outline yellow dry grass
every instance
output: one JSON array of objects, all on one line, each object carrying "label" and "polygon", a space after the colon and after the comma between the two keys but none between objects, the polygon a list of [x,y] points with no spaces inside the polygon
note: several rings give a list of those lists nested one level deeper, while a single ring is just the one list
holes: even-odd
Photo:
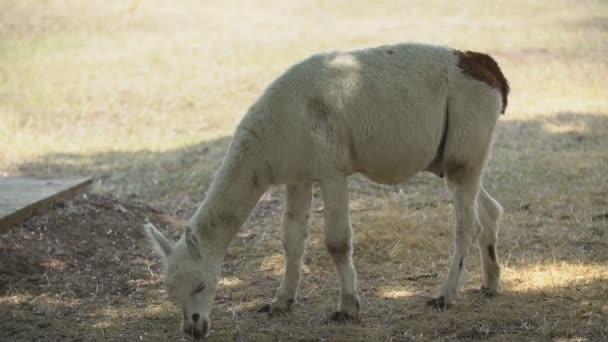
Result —
[{"label": "yellow dry grass", "polygon": [[[291,315],[269,318],[256,314],[255,309],[271,298],[280,279],[282,263],[279,236],[281,192],[271,189],[230,249],[214,315],[213,340],[405,341],[414,340],[525,340],[592,341],[608,339],[608,3],[604,1],[382,1],[202,1],[132,0],[82,1],[0,0],[0,175],[39,175],[94,174],[96,191],[113,193],[122,198],[150,201],[169,212],[177,223],[186,219],[207,188],[238,119],[268,83],[289,65],[317,51],[354,48],[406,41],[426,42],[491,53],[498,61],[512,86],[509,107],[498,128],[495,150],[486,176],[487,189],[505,206],[499,249],[503,271],[502,295],[487,301],[470,290],[480,286],[479,258],[473,257],[460,305],[442,313],[423,306],[439,284],[446,268],[453,220],[449,199],[440,181],[428,175],[418,176],[408,184],[392,187],[375,185],[358,176],[351,179],[356,261],[364,303],[361,323],[339,326],[325,320],[337,301],[337,282],[331,262],[323,250],[321,213],[314,212],[300,300]],[[99,302],[88,303],[89,319],[84,322],[92,340],[157,339],[178,338],[178,315],[166,301],[156,274],[144,302],[115,305]],[[0,298],[0,305],[35,300],[25,293]],[[76,306],[59,298],[40,297],[39,305]],[[69,335],[72,326],[49,328],[48,339]],[[316,194],[314,208],[323,206]]]}]

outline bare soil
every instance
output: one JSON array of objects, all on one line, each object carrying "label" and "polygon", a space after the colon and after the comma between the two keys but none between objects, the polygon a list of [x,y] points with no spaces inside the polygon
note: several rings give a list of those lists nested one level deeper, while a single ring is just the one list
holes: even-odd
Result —
[{"label": "bare soil", "polygon": [[73,200],[56,203],[52,209],[33,217],[24,223],[12,229],[0,238],[0,295],[3,299],[0,308],[0,316],[7,318],[1,321],[0,340],[34,340],[39,341],[92,340],[92,331],[102,333],[97,337],[104,338],[104,328],[95,329],[105,307],[119,307],[128,301],[130,305],[145,297],[147,288],[156,284],[158,279],[150,270],[151,257],[140,225],[147,220],[162,224],[161,214],[153,208],[145,205],[121,202],[108,195],[85,194]]},{"label": "bare soil", "polygon": [[180,313],[164,293],[160,265],[143,235],[142,226],[148,219],[175,238],[205,195],[240,117],[273,79],[294,62],[321,51],[344,50],[401,42],[423,42],[488,53],[497,60],[511,85],[509,107],[497,127],[495,146],[484,179],[486,189],[505,207],[497,250],[502,270],[501,293],[492,299],[477,294],[481,281],[477,247],[471,251],[462,295],[456,306],[441,312],[424,305],[440,285],[446,271],[452,237],[453,211],[441,179],[423,174],[399,186],[382,186],[354,176],[350,181],[352,218],[362,311],[360,321],[340,326],[328,320],[338,301],[338,281],[323,242],[323,205],[316,191],[299,300],[289,314],[271,317],[256,310],[271,300],[283,274],[280,229],[283,191],[275,187],[264,196],[229,248],[212,316],[210,341],[608,341],[608,81],[608,2],[603,0],[417,1],[276,1],[122,0],[82,1],[0,0],[0,175],[55,177],[93,175],[92,193],[59,204],[0,235],[0,341],[186,341],[179,328]]},{"label": "bare soil", "polygon": [[[450,242],[450,228],[444,223],[450,221],[450,202],[436,188],[440,188],[430,176],[416,178],[410,185],[402,187],[381,187],[357,177],[350,182],[355,189],[351,200],[357,241],[355,252],[363,301],[362,320],[349,324],[337,324],[328,319],[337,302],[338,284],[331,262],[322,245],[322,205],[316,189],[311,222],[311,234],[299,301],[290,314],[274,316],[258,313],[257,309],[272,297],[283,270],[278,226],[282,205],[280,189],[272,188],[262,200],[229,249],[224,267],[224,277],[216,297],[210,341],[396,341],[425,340],[452,341],[545,339],[584,340],[605,340],[608,336],[608,309],[605,264],[608,259],[605,242],[601,239],[583,242],[555,242],[563,248],[556,256],[563,262],[531,262],[508,241],[508,253],[516,254],[506,270],[502,294],[489,300],[476,291],[480,283],[479,262],[473,261],[459,305],[441,312],[425,305],[440,283],[447,263],[446,251]],[[161,209],[139,203],[126,202],[110,196],[89,193],[70,201],[66,201],[12,229],[0,238],[0,316],[7,318],[0,322],[0,341],[85,341],[188,340],[180,333],[178,309],[166,299],[158,263],[143,235],[142,224],[149,220],[176,237],[194,205]],[[548,286],[546,278],[532,279],[548,272],[574,274],[567,282]],[[378,199],[369,202],[367,192],[382,193],[396,203],[378,207]],[[596,216],[598,230],[592,234],[604,236],[605,216]],[[551,244],[537,239],[533,253],[543,253]],[[581,275],[576,265],[582,265],[584,272],[597,271],[596,278]],[[431,193],[425,195],[414,190],[431,186]],[[424,239],[432,230],[439,240]],[[418,215],[431,215],[430,219],[415,220]],[[537,281],[538,287],[518,285]],[[396,196],[409,203],[403,208]],[[519,209],[524,212],[532,209],[527,205]],[[581,261],[581,250],[588,257]],[[404,208],[411,212],[401,217]]]}]

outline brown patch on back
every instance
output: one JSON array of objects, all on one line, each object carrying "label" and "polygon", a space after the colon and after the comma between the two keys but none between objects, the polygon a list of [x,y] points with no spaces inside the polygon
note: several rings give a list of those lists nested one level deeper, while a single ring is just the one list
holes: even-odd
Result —
[{"label": "brown patch on back", "polygon": [[493,58],[486,54],[469,51],[463,52],[455,49],[454,53],[459,59],[457,64],[464,74],[483,82],[496,89],[501,93],[503,103],[503,107],[501,113],[505,112],[507,105],[510,87],[499,66]]}]

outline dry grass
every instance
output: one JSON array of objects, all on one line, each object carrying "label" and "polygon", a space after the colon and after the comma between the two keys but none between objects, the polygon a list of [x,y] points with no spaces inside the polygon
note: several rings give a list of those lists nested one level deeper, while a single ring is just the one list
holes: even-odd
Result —
[{"label": "dry grass", "polygon": [[[603,1],[423,1],[386,1],[376,5],[366,1],[219,2],[131,0],[85,1],[0,0],[0,174],[62,175],[91,173],[96,177],[95,192],[112,193],[125,205],[135,200],[152,202],[160,214],[145,210],[125,222],[136,225],[143,216],[155,215],[174,230],[189,217],[208,185],[238,118],[271,80],[292,63],[317,51],[362,47],[402,41],[430,42],[491,53],[499,61],[513,88],[507,114],[501,120],[493,156],[486,178],[487,189],[506,207],[499,250],[504,271],[501,295],[488,301],[471,291],[480,285],[479,262],[473,257],[460,305],[442,313],[422,305],[442,281],[450,243],[451,205],[440,181],[424,174],[399,187],[380,186],[355,176],[351,181],[357,264],[364,303],[361,323],[339,326],[326,320],[337,299],[337,280],[321,239],[321,213],[314,213],[300,301],[289,316],[267,318],[254,310],[272,296],[281,276],[281,247],[278,239],[282,193],[275,188],[266,195],[230,249],[213,317],[213,340],[350,340],[381,341],[434,340],[549,340],[592,341],[608,339],[608,4]],[[65,235],[41,241],[38,252],[51,257],[34,262],[48,278],[32,281],[25,275],[11,276],[12,286],[0,281],[0,313],[11,320],[1,322],[0,340],[152,340],[179,339],[178,315],[164,297],[157,266],[144,263],[150,255],[144,240],[137,240],[138,256],[123,255],[131,272],[110,283],[107,296],[92,296],[62,286],[66,282],[94,288],[105,281],[79,277],[92,271],[82,265],[70,266],[71,258],[47,247],[71,236],[65,228]],[[85,221],[92,231],[121,227],[111,210],[100,210],[73,221],[59,219],[60,212],[15,228],[2,239],[0,267],[22,254],[33,229],[44,227],[77,227]],[[94,255],[122,255],[124,245],[99,245]],[[121,263],[109,260],[96,266],[108,274]],[[135,292],[111,292],[111,287],[128,288]],[[141,234],[128,231],[132,239],[142,238]]]}]

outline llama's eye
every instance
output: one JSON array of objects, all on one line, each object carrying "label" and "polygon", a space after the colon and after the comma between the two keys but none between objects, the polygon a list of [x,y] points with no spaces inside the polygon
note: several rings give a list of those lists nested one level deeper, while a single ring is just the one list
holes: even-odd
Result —
[{"label": "llama's eye", "polygon": [[195,294],[198,293],[202,292],[205,289],[206,285],[204,282],[201,282],[197,287],[194,292]]}]

